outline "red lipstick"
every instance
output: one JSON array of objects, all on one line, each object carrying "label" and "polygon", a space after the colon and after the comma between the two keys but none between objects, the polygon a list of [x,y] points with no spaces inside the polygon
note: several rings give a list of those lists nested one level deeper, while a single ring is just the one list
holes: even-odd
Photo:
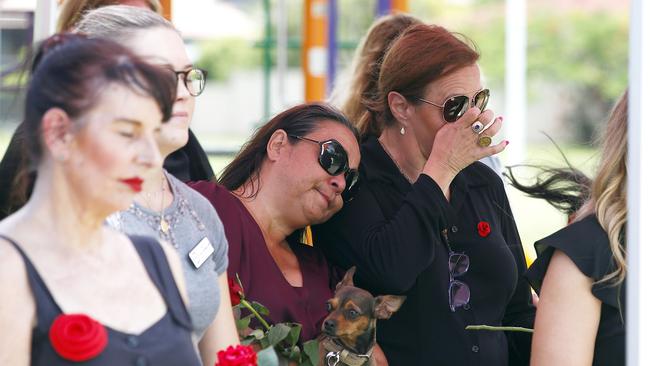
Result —
[{"label": "red lipstick", "polygon": [[133,191],[137,193],[142,191],[142,187],[143,181],[141,178],[137,177],[134,177],[126,179],[121,179],[120,181],[130,187]]}]

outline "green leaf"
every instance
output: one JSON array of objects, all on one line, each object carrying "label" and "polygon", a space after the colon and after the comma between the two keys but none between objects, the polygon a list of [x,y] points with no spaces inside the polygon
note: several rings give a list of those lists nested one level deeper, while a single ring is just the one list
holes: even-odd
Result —
[{"label": "green leaf", "polygon": [[263,305],[257,302],[253,301],[250,302],[250,303],[253,308],[259,313],[262,315],[268,316],[269,314],[269,310]]},{"label": "green leaf", "polygon": [[285,341],[289,344],[288,345],[292,346],[296,345],[299,339],[301,331],[302,326],[298,323],[284,323],[286,324],[290,327],[290,331]]},{"label": "green leaf", "polygon": [[291,350],[289,355],[289,359],[295,361],[300,362],[302,361],[301,356],[302,356],[300,348],[296,345],[295,345],[291,347]]},{"label": "green leaf", "polygon": [[291,329],[290,327],[284,324],[280,323],[272,326],[268,332],[268,338],[269,342],[272,346],[276,345],[286,338],[289,333],[290,333]]},{"label": "green leaf", "polygon": [[258,352],[257,353],[257,366],[279,366],[279,360],[277,355],[273,347],[267,347]]},{"label": "green leaf", "polygon": [[319,344],[317,340],[313,339],[314,340],[310,340],[303,343],[303,348],[304,352],[307,356],[312,365],[318,365],[319,361],[320,354],[319,351]]},{"label": "green leaf", "polygon": [[251,319],[252,315],[250,315],[243,318],[235,320],[237,330],[240,331],[245,329],[249,326]]}]

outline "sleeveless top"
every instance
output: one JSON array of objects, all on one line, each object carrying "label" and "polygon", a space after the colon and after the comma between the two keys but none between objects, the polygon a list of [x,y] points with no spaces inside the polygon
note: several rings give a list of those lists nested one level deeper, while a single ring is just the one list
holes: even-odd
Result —
[{"label": "sleeveless top", "polygon": [[560,250],[566,254],[583,274],[593,279],[594,283],[591,290],[593,296],[602,301],[599,323],[594,346],[593,366],[617,366],[625,364],[625,352],[626,336],[625,329],[626,307],[626,282],[614,285],[609,282],[597,282],[616,269],[608,236],[598,221],[595,215],[591,215],[581,220],[573,223],[553,234],[535,243],[535,247],[538,253],[538,258],[531,266],[525,275],[535,290],[539,292],[545,275],[553,254],[556,250]]},{"label": "sleeveless top", "polygon": [[62,311],[26,254],[16,242],[5,236],[0,236],[14,246],[24,260],[29,282],[36,304],[37,324],[32,333],[31,358],[31,365],[55,366],[64,365],[134,365],[138,366],[153,365],[159,366],[186,365],[201,365],[191,339],[192,324],[174,279],[165,255],[158,242],[151,238],[134,236],[130,237],[152,281],[161,294],[167,306],[167,311],[163,317],[140,334],[131,334],[118,331],[104,325],[108,334],[108,343],[103,351],[96,357],[82,363],[66,360],[57,354],[50,343],[48,333],[54,320]]}]

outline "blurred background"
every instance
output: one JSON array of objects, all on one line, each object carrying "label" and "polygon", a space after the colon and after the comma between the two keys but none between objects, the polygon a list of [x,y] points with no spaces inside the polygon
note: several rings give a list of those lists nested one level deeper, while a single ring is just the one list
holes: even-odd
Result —
[{"label": "blurred background", "polygon": [[[525,96],[521,118],[509,119],[505,106],[507,0],[409,0],[401,2],[407,11],[427,22],[441,25],[470,37],[479,47],[485,84],[492,92],[489,108],[505,116],[505,123],[521,127],[522,150],[515,157],[506,153],[501,157],[505,166],[519,163],[567,166],[567,161],[591,175],[598,160],[594,148],[598,129],[604,124],[609,109],[627,85],[629,0],[527,0],[522,18],[525,31],[525,90],[518,91]],[[283,109],[304,101],[306,97],[303,48],[305,37],[305,0],[176,0],[171,3],[171,20],[182,33],[194,64],[208,70],[209,79],[205,91],[198,99],[192,128],[210,156],[215,172],[220,171],[255,128]],[[36,0],[0,0],[0,155],[4,152],[12,132],[21,118],[23,85],[22,66],[33,41]],[[336,0],[335,19],[329,19],[336,32],[331,65],[323,65],[328,71],[325,98],[335,81],[345,77],[356,46],[386,1],[376,0]],[[531,243],[566,225],[566,217],[542,201],[528,198],[509,187],[508,192],[529,260],[535,258]],[[525,180],[534,178],[533,170],[517,169],[517,175]],[[557,142],[559,150],[550,140]]]}]

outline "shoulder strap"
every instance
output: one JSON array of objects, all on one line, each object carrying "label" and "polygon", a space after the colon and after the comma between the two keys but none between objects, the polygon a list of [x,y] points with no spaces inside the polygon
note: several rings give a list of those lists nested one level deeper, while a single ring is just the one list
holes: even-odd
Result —
[{"label": "shoulder strap", "polygon": [[183,301],[170,268],[167,258],[159,242],[155,239],[144,236],[129,236],[134,245],[151,279],[156,286],[163,297],[170,313],[177,323],[191,331],[193,329],[189,313]]},{"label": "shoulder strap", "polygon": [[61,309],[54,299],[51,293],[40,275],[29,258],[19,245],[12,239],[4,235],[0,234],[1,238],[11,243],[21,256],[25,264],[29,283],[36,303],[37,327],[43,333],[47,334],[49,328],[55,317],[62,313]]}]

